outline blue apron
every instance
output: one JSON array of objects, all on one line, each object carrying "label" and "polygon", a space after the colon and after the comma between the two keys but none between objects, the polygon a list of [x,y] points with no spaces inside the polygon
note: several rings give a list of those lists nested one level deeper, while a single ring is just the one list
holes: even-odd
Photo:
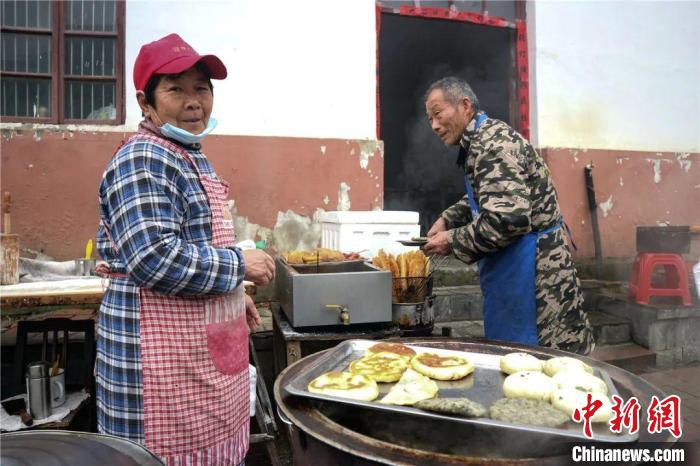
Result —
[{"label": "blue apron", "polygon": [[[484,300],[483,309],[485,334],[486,338],[527,344],[534,346],[538,345],[538,337],[536,319],[536,300],[535,281],[537,242],[538,237],[559,229],[560,223],[548,229],[540,232],[533,231],[523,236],[504,249],[488,254],[479,261],[479,275],[481,288]],[[465,174],[465,184],[472,214],[475,220],[479,212],[479,207],[468,179]],[[488,116],[482,113],[476,121],[477,130]]]}]

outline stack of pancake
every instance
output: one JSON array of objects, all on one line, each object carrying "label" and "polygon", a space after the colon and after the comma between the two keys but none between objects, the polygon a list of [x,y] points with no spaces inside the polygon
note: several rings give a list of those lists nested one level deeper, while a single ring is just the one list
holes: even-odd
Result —
[{"label": "stack of pancake", "polygon": [[508,375],[503,382],[503,391],[506,398],[498,401],[491,408],[491,417],[500,420],[530,424],[553,426],[568,421],[575,409],[581,410],[587,403],[587,395],[590,393],[594,399],[599,400],[602,404],[591,420],[595,422],[607,422],[612,414],[612,403],[608,397],[608,387],[602,379],[593,375],[593,368],[582,361],[571,357],[556,357],[543,361],[528,353],[511,353],[501,358],[500,365],[502,371]]},{"label": "stack of pancake", "polygon": [[455,380],[463,378],[473,372],[474,365],[466,359],[458,356],[441,356],[437,354],[427,353],[416,354],[414,350],[404,345],[395,343],[378,343],[367,349],[366,353],[363,357],[352,362],[346,372],[334,372],[323,374],[309,383],[308,390],[311,392],[367,401],[372,401],[380,395],[377,383],[390,383],[397,382],[379,402],[387,404],[413,405],[417,402],[435,397],[438,392],[438,387],[434,380]]},{"label": "stack of pancake", "polygon": [[486,417],[505,422],[543,426],[559,426],[569,421],[575,409],[581,409],[587,404],[587,394],[603,403],[592,418],[593,422],[607,422],[612,414],[612,404],[608,396],[608,387],[603,380],[593,375],[593,369],[582,361],[571,357],[557,357],[543,361],[528,353],[510,353],[500,358],[500,369],[507,375],[503,383],[504,398],[497,400],[488,407],[467,398],[439,398],[437,381],[456,382],[470,387],[474,378],[468,377],[474,370],[474,365],[465,357],[452,353],[448,355],[428,352],[417,353],[410,347],[396,343],[377,343],[367,349],[362,357],[351,362],[346,372],[329,372],[318,377],[308,384],[308,391],[364,401],[373,401],[380,396],[379,383],[395,383],[378,403],[409,406],[438,413],[468,417]]}]

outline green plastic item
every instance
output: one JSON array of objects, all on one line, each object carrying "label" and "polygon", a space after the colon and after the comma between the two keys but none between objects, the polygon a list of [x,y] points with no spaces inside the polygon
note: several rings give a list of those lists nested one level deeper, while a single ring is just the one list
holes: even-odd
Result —
[{"label": "green plastic item", "polygon": [[266,246],[266,242],[263,240],[258,240],[260,241],[256,241],[255,246],[256,244],[256,249],[264,249]]}]

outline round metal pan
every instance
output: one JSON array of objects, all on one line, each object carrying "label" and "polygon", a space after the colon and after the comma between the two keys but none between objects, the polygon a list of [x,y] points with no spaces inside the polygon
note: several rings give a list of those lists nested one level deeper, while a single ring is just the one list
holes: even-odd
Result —
[{"label": "round metal pan", "polygon": [[[433,465],[496,464],[559,465],[570,461],[571,445],[543,435],[525,435],[506,430],[469,425],[456,427],[452,424],[436,421],[430,422],[407,415],[385,416],[353,406],[349,408],[343,404],[309,400],[285,394],[283,389],[299,372],[325,354],[321,352],[307,357],[290,366],[282,372],[275,382],[274,395],[281,413],[288,420],[295,458],[305,461],[315,460],[329,450],[343,458],[354,458],[355,464],[429,464]],[[570,354],[557,350],[484,340],[469,341],[439,338],[391,339],[391,341],[462,351],[501,355],[516,351],[527,352],[539,357],[565,356]],[[663,399],[663,392],[636,375],[611,365],[586,357],[579,357],[589,364],[608,372],[624,401],[634,395],[639,400],[642,414],[647,408],[653,394]],[[666,432],[659,434],[648,434],[646,416],[640,416],[639,442],[675,442],[673,436]]]},{"label": "round metal pan", "polygon": [[140,444],[125,439],[107,435],[91,433],[66,431],[33,430],[24,432],[6,433],[2,435],[2,448],[0,456],[2,466],[94,466],[98,465],[121,466],[163,466],[163,462],[156,456]]}]

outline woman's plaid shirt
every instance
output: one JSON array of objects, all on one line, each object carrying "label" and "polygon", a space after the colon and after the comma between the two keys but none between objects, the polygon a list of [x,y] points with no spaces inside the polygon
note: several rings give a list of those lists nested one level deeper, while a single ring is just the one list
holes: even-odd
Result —
[{"label": "woman's plaid shirt", "polygon": [[[101,223],[97,238],[98,252],[108,262],[113,273],[127,274],[129,278],[113,278],[104,296],[99,314],[96,373],[98,416],[98,428],[102,432],[128,438],[144,442],[139,312],[139,287],[144,287],[163,294],[185,296],[227,293],[240,284],[245,273],[240,249],[212,248],[211,209],[194,167],[180,155],[150,140],[133,140],[118,150],[108,165],[99,188],[99,203]],[[185,147],[202,174],[215,177],[213,169],[198,147]],[[142,126],[140,131],[148,131]]]}]

